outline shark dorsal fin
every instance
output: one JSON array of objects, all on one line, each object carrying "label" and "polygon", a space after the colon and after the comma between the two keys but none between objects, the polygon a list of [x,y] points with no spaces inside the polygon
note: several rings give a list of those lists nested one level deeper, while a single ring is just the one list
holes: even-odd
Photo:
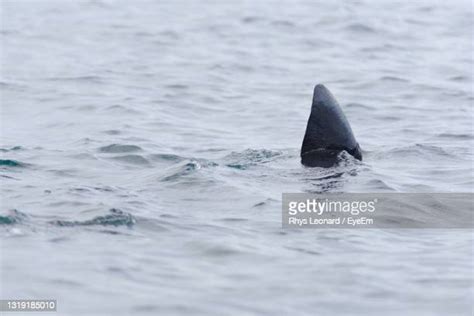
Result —
[{"label": "shark dorsal fin", "polygon": [[362,161],[362,157],[358,143],[356,141],[349,123],[337,101],[328,89],[323,85],[319,84],[314,89],[311,113],[308,122],[301,150],[302,164],[309,166],[318,165],[318,162],[312,160],[326,159],[327,154],[334,156],[341,151],[344,150],[356,158]]}]

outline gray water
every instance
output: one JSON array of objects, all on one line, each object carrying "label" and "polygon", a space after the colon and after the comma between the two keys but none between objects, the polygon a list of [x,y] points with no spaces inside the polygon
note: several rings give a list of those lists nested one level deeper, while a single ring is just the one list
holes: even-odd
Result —
[{"label": "gray water", "polygon": [[[473,192],[473,83],[472,32],[473,10],[471,1],[196,1],[1,1],[1,129],[0,298],[58,299],[58,315],[471,315],[473,294],[473,230],[285,230],[281,228],[281,193],[291,192]],[[338,166],[328,169],[301,167],[298,154],[311,104],[312,90],[316,83],[324,83],[338,99],[364,152],[363,163],[346,155]]]}]

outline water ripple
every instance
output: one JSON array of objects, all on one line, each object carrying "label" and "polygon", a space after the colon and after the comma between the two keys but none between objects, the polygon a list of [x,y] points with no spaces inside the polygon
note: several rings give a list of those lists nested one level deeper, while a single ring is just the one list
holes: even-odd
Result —
[{"label": "water ripple", "polygon": [[141,166],[148,166],[152,164],[147,160],[147,159],[140,155],[124,155],[122,156],[116,156],[109,159],[111,159],[116,161],[123,162],[129,164]]},{"label": "water ripple", "polygon": [[141,150],[143,149],[136,145],[116,144],[110,144],[112,145],[104,146],[99,148],[99,151],[105,153],[123,153],[134,152],[143,151]]},{"label": "water ripple", "polygon": [[25,167],[29,165],[29,164],[24,163],[16,160],[6,159],[0,159],[0,167]]},{"label": "water ripple", "polygon": [[8,214],[4,215],[0,215],[0,225],[10,225],[19,223],[23,221],[27,218],[27,215],[15,209],[13,209],[8,211]]},{"label": "water ripple", "polygon": [[92,226],[96,225],[107,226],[123,226],[132,227],[136,223],[136,219],[130,214],[122,211],[118,209],[113,208],[109,210],[110,214],[94,217],[93,219],[81,221],[56,220],[50,222],[51,224],[63,227],[86,226]]},{"label": "water ripple", "polygon": [[193,160],[190,160],[177,164],[170,168],[160,177],[160,181],[167,182],[176,180],[182,177],[190,174],[198,170],[202,167],[200,163],[197,161]]},{"label": "water ripple", "polygon": [[259,150],[248,149],[242,152],[233,152],[227,156],[223,158],[223,159],[228,167],[243,170],[255,165],[267,163],[275,159],[274,158],[282,155],[282,152],[263,149]]}]

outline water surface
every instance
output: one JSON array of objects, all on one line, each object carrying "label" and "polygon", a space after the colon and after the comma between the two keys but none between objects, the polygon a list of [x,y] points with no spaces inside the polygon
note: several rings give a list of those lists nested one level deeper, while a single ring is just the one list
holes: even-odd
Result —
[{"label": "water surface", "polygon": [[[295,1],[286,4],[280,1],[175,1],[1,1],[1,128],[0,293],[3,298],[57,298],[60,315],[420,315],[468,315],[472,309],[473,285],[472,230],[282,230],[281,225],[281,193],[291,192],[473,192],[472,72],[473,11],[471,1]],[[332,169],[304,168],[299,164],[299,151],[309,113],[313,86],[323,82],[338,99],[364,152],[363,163],[346,156]]]}]

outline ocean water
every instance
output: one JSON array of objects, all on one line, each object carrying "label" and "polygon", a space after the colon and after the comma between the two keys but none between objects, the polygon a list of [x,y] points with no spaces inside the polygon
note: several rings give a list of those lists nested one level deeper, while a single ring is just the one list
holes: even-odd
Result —
[{"label": "ocean water", "polygon": [[[1,120],[0,297],[6,299],[34,298],[57,299],[59,315],[473,315],[473,231],[468,229],[414,230],[286,230],[281,227],[281,194],[287,192],[473,192],[473,9],[471,1],[287,1],[12,1],[2,0],[1,8]],[[299,151],[309,114],[313,86],[323,82],[340,102],[365,155],[362,163],[346,155],[334,169],[303,168],[299,161]]]}]

